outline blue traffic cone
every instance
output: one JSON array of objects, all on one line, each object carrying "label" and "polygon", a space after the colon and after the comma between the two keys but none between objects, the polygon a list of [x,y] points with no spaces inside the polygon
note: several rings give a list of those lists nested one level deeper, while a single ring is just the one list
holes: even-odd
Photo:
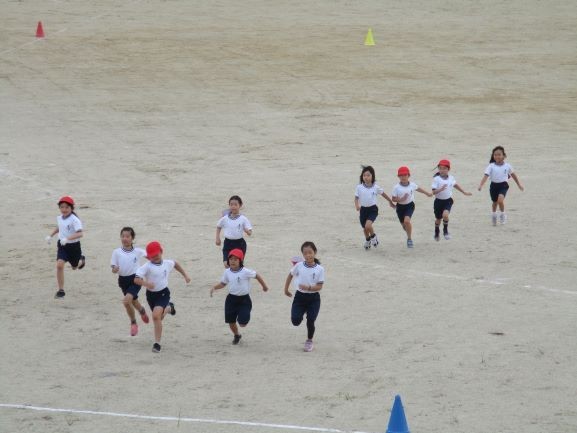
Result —
[{"label": "blue traffic cone", "polygon": [[390,418],[388,426],[386,433],[410,433],[407,423],[400,395],[396,395],[392,409]]}]

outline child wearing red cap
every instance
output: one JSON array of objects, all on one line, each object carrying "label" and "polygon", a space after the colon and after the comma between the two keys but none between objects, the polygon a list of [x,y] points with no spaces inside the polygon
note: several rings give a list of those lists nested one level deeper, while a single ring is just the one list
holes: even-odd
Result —
[{"label": "child wearing red cap", "polygon": [[221,240],[220,235],[222,230],[224,230],[224,244],[222,249],[223,257],[223,262],[225,269],[228,265],[228,253],[232,250],[238,248],[246,255],[247,244],[243,237],[244,232],[250,237],[252,234],[252,225],[246,216],[240,214],[240,210],[243,204],[242,200],[239,196],[235,195],[229,198],[229,211],[217,222],[216,237],[216,246],[221,246]]},{"label": "child wearing red cap", "polygon": [[432,186],[432,191],[435,196],[434,205],[435,224],[434,239],[440,241],[440,224],[443,219],[443,235],[446,240],[450,240],[450,235],[448,231],[449,215],[453,204],[452,193],[453,187],[468,197],[472,194],[463,190],[456,182],[455,178],[449,174],[451,166],[450,161],[446,159],[441,159],[437,165],[438,171],[434,176]]},{"label": "child wearing red cap", "polygon": [[398,218],[407,235],[407,248],[413,248],[412,231],[412,226],[411,219],[415,209],[414,198],[414,192],[417,191],[430,197],[434,194],[428,192],[409,180],[410,176],[410,171],[408,167],[403,166],[398,169],[399,182],[394,188],[392,192],[392,201],[397,203],[396,210]]},{"label": "child wearing red cap", "polygon": [[497,206],[500,212],[499,219],[501,224],[505,224],[507,219],[504,202],[506,196],[509,188],[508,179],[513,178],[520,190],[524,192],[524,188],[510,164],[505,162],[506,154],[503,146],[496,146],[493,150],[491,155],[490,162],[486,169],[483,177],[478,188],[479,192],[489,177],[491,181],[490,188],[490,194],[492,202],[492,222],[493,226],[497,226]]},{"label": "child wearing red cap", "polygon": [[149,318],[144,308],[138,300],[138,296],[141,286],[134,283],[135,274],[140,266],[140,262],[142,258],[146,257],[145,249],[134,247],[135,232],[132,227],[122,227],[120,235],[122,246],[113,251],[111,259],[111,272],[118,275],[118,284],[121,289],[124,296],[123,303],[131,322],[130,333],[131,336],[136,336],[138,332],[138,327],[135,315],[135,308],[139,313],[144,323],[149,323]]},{"label": "child wearing red cap", "polygon": [[386,199],[391,207],[395,209],[395,205],[381,187],[375,183],[376,181],[374,168],[371,166],[363,166],[360,177],[360,181],[356,188],[354,201],[356,210],[359,212],[359,220],[364,232],[365,239],[364,248],[367,250],[372,247],[377,247],[379,243],[378,238],[373,229],[373,224],[378,215],[377,196],[380,195]]},{"label": "child wearing red cap", "polygon": [[46,239],[47,243],[50,243],[53,236],[58,233],[57,254],[57,278],[58,290],[54,298],[62,298],[65,296],[64,285],[64,267],[66,262],[70,263],[73,270],[77,269],[82,269],[85,265],[85,258],[81,251],[80,239],[83,235],[83,229],[82,222],[74,211],[75,202],[71,196],[62,196],[58,202],[58,206],[61,213],[57,218],[57,226]]},{"label": "child wearing red cap", "polygon": [[307,339],[304,346],[304,352],[311,352],[313,349],[313,339],[315,332],[315,322],[319,314],[321,301],[319,293],[323,287],[325,274],[324,268],[320,265],[320,261],[316,258],[317,248],[313,242],[307,241],[302,244],[301,250],[304,260],[293,266],[285,282],[284,292],[286,296],[291,297],[293,296],[289,289],[291,282],[295,278],[296,291],[291,308],[291,321],[294,326],[298,326],[302,323],[305,313],[307,317]]},{"label": "child wearing red cap", "polygon": [[155,342],[152,348],[152,352],[160,352],[161,348],[160,344],[162,333],[162,321],[167,313],[172,315],[176,314],[174,303],[170,302],[170,291],[168,287],[168,276],[174,268],[184,277],[186,284],[190,283],[190,278],[178,262],[171,260],[163,259],[163,249],[159,242],[153,241],[146,245],[147,262],[136,271],[134,283],[147,288],[147,301],[152,312],[154,327]]},{"label": "child wearing red cap", "polygon": [[250,296],[250,279],[255,278],[260,284],[265,293],[269,290],[265,282],[257,272],[243,266],[244,254],[241,249],[233,249],[228,254],[228,265],[223,274],[220,282],[210,289],[210,296],[212,297],[215,291],[223,288],[228,285],[228,293],[225,303],[225,321],[229,326],[234,336],[232,344],[237,345],[240,341],[242,336],[239,332],[238,326],[244,328],[249,324],[252,307],[252,302]]}]

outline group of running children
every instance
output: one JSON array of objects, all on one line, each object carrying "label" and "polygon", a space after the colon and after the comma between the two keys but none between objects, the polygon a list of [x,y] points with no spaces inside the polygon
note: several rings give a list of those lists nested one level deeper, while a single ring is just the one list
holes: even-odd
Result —
[{"label": "group of running children", "polygon": [[[168,286],[168,276],[173,269],[179,272],[188,284],[191,279],[178,262],[163,258],[163,247],[156,241],[148,243],[145,250],[134,246],[135,232],[131,227],[123,227],[120,233],[121,246],[113,251],[111,259],[111,272],[118,275],[118,284],[124,296],[123,303],[131,322],[130,335],[134,336],[138,334],[137,311],[144,323],[149,323],[149,317],[144,306],[139,302],[138,297],[141,287],[146,287],[146,299],[152,314],[155,341],[152,347],[153,352],[161,352],[162,321],[167,314],[176,315],[176,310]],[[396,211],[399,220],[407,236],[407,248],[413,248],[411,219],[415,208],[414,191],[420,192],[430,197],[435,196],[434,207],[435,220],[434,239],[440,241],[440,225],[443,221],[443,237],[450,240],[448,228],[449,216],[453,202],[452,197],[453,188],[468,196],[472,195],[460,187],[450,173],[451,165],[450,160],[442,159],[437,166],[438,170],[433,179],[431,193],[410,181],[410,169],[405,166],[398,168],[399,183],[394,187],[390,198],[376,182],[375,171],[371,166],[363,166],[354,201],[365,236],[364,249],[376,248],[380,242],[372,226],[378,214],[377,195],[383,196]],[[269,289],[262,276],[255,271],[244,266],[247,245],[243,234],[252,235],[252,226],[248,218],[240,213],[243,203],[240,197],[235,195],[229,199],[229,207],[217,224],[215,244],[221,246],[221,231],[225,235],[222,245],[223,261],[225,269],[219,282],[210,289],[210,297],[218,290],[228,287],[228,295],[225,301],[225,320],[233,334],[232,344],[237,345],[241,340],[239,329],[249,324],[252,307],[250,292],[250,279],[256,279],[266,293]],[[303,351],[312,352],[316,321],[320,308],[320,292],[324,283],[324,270],[316,256],[317,248],[313,242],[307,241],[301,245],[301,256],[292,258],[293,266],[286,279],[284,289],[285,296],[292,297],[291,321],[294,326],[300,326],[306,314],[307,337]],[[81,251],[80,240],[83,235],[82,223],[74,211],[75,201],[69,196],[63,196],[58,203],[61,214],[57,217],[58,225],[46,239],[48,243],[58,233],[57,254],[57,285],[56,298],[64,298],[64,267],[66,262],[70,263],[73,269],[82,269],[87,261]],[[490,179],[490,194],[492,202],[492,225],[506,224],[504,200],[509,187],[508,179],[513,178],[520,190],[524,189],[510,164],[505,162],[506,155],[503,146],[498,146],[493,149],[490,162],[485,171],[478,190]],[[290,290],[291,282],[296,290],[294,296]],[[148,260],[141,266],[142,259]]]}]

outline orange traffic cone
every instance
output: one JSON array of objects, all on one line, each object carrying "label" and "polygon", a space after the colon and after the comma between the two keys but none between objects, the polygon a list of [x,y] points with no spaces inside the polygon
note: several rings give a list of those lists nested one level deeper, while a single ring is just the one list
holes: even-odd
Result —
[{"label": "orange traffic cone", "polygon": [[45,36],[42,23],[43,22],[39,21],[37,27],[36,34],[36,38],[44,38]]}]

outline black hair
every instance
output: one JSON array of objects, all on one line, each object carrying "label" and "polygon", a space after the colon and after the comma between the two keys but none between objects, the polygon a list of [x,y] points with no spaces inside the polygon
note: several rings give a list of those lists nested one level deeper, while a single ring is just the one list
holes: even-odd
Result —
[{"label": "black hair", "polygon": [[495,162],[495,160],[493,156],[496,151],[499,150],[502,152],[504,157],[506,158],[507,154],[506,156],[505,150],[503,146],[496,146],[492,151],[490,161],[488,162],[493,163]]},{"label": "black hair", "polygon": [[239,201],[238,202],[241,207],[243,204],[242,200],[238,195],[234,195],[230,197],[228,203],[231,204],[229,203],[233,200]]},{"label": "black hair", "polygon": [[133,240],[135,237],[135,233],[132,227],[126,226],[121,229],[120,234],[122,235],[123,232],[128,232],[132,235],[131,236]]},{"label": "black hair", "polygon": [[360,177],[360,183],[362,184],[364,183],[363,176],[365,172],[370,172],[372,176],[372,181],[373,185],[376,181],[376,178],[374,169],[373,167],[369,165],[370,166],[362,166],[362,171]]},{"label": "black hair", "polygon": [[[315,245],[312,241],[305,241],[301,246],[301,254],[305,248],[307,247],[310,248],[314,251],[315,255],[317,253],[317,249]],[[316,257],[314,260],[316,264],[320,264],[321,263]]]}]

